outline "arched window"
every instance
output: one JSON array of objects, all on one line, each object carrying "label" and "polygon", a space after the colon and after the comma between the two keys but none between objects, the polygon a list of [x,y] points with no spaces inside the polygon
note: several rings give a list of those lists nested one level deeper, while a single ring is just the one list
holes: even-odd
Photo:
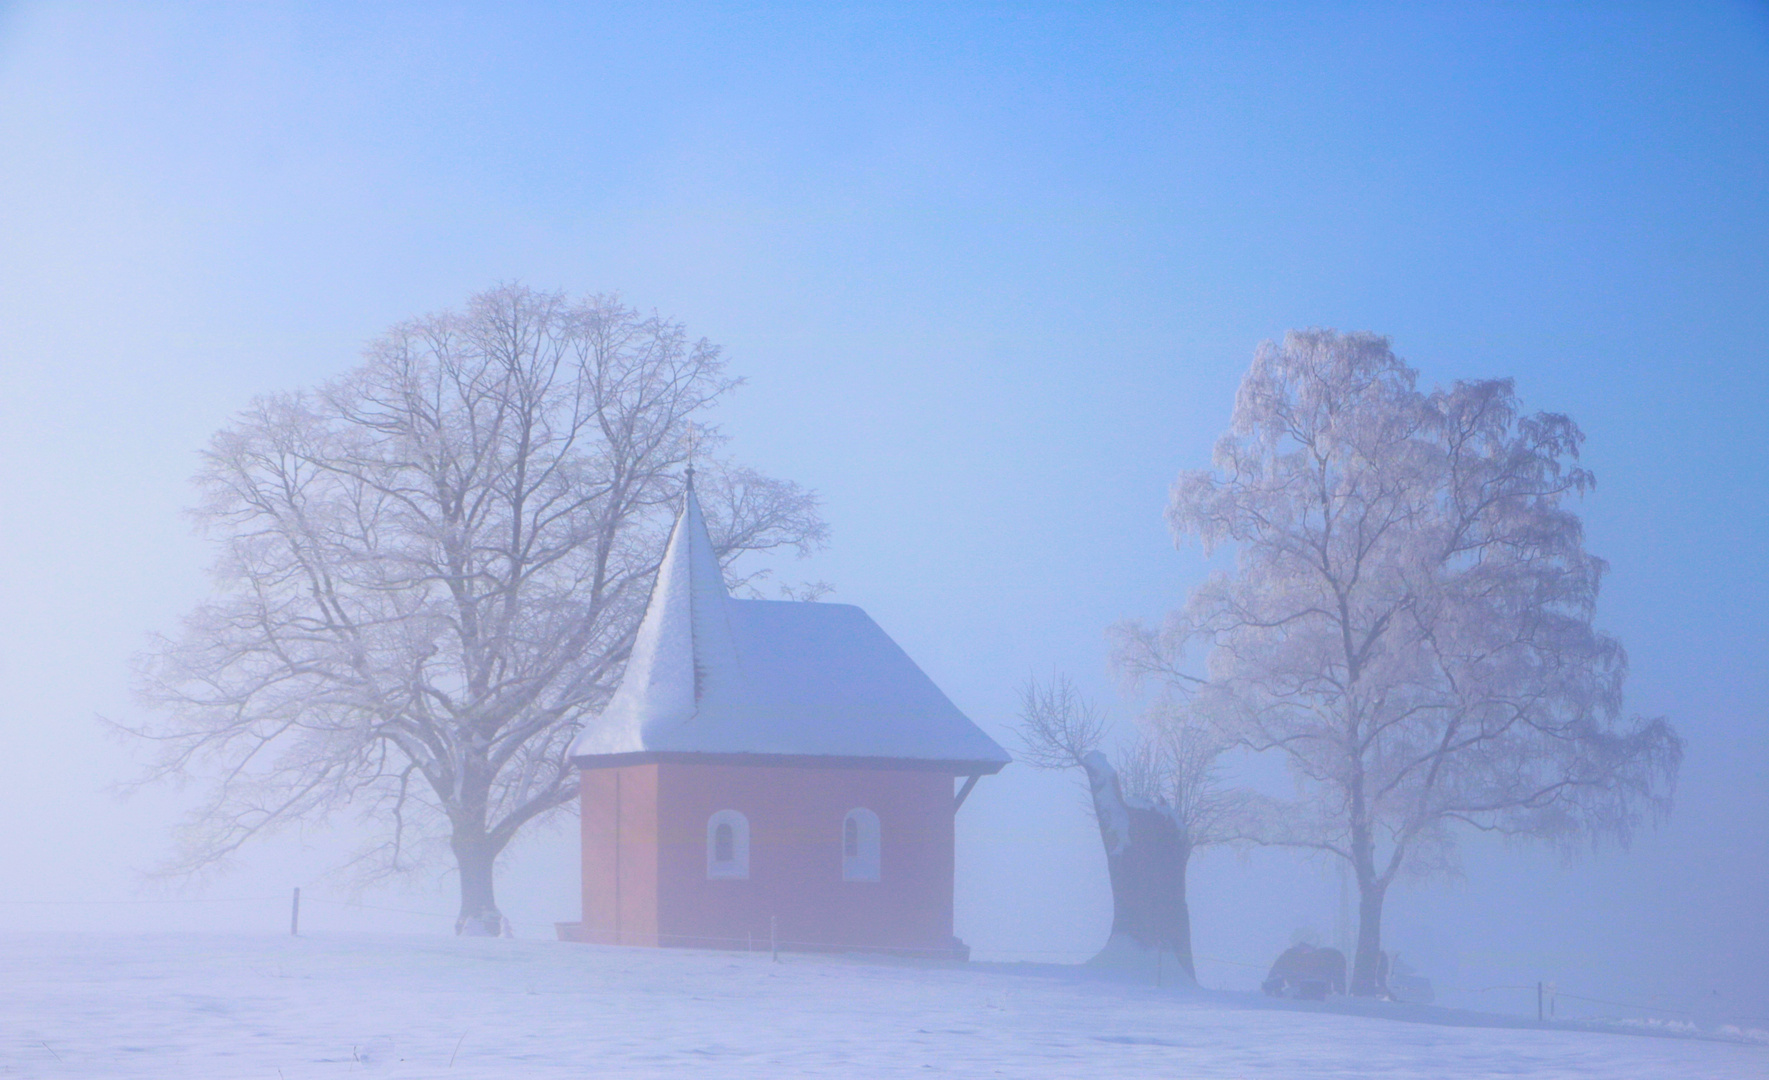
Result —
[{"label": "arched window", "polygon": [[747,879],[749,875],[749,826],[745,815],[733,810],[721,810],[709,818],[707,837],[707,878],[712,879]]},{"label": "arched window", "polygon": [[849,881],[880,881],[880,823],[876,813],[864,808],[855,808],[846,815],[842,828],[842,863],[843,879]]}]

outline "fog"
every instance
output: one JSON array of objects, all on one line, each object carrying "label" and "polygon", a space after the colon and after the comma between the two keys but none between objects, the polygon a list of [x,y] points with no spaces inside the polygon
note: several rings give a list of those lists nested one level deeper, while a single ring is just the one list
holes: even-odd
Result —
[{"label": "fog", "polygon": [[[1526,405],[1575,417],[1599,486],[1582,502],[1588,548],[1611,562],[1596,620],[1630,650],[1629,711],[1672,718],[1688,748],[1669,822],[1567,863],[1551,852],[1465,836],[1463,878],[1396,887],[1383,937],[1457,1004],[1522,1013],[1539,979],[1591,998],[1769,1022],[1769,572],[1769,344],[1769,22],[1760,6],[1457,9],[1209,6],[1121,10],[772,7],[583,13],[422,6],[19,6],[0,9],[0,599],[0,723],[5,736],[0,908],[8,929],[282,929],[297,885],[312,928],[449,932],[456,898],[448,873],[362,892],[326,873],[349,847],[349,819],[282,834],[198,883],[151,880],[191,791],[114,789],[140,770],[140,748],[107,736],[98,718],[134,719],[130,659],[206,595],[210,552],[185,515],[198,449],[257,394],[312,386],[352,366],[365,343],[401,319],[450,307],[496,282],[621,295],[721,344],[746,385],[716,416],[743,460],[819,491],[833,540],[817,557],[772,562],[779,581],[830,581],[833,600],[862,605],[976,723],[1009,748],[1019,685],[1061,670],[1121,719],[1132,714],[1108,668],[1107,626],[1173,609],[1211,566],[1195,547],[1176,550],[1161,513],[1178,470],[1206,466],[1257,343],[1305,325],[1383,332],[1428,383],[1511,375]],[[1077,961],[1102,944],[1112,915],[1103,854],[1077,777],[1013,766],[981,782],[959,813],[957,931],[980,958]],[[1335,868],[1278,850],[1210,850],[1194,864],[1190,892],[1201,982],[1244,989],[1301,928],[1332,937],[1340,892]],[[519,936],[544,939],[579,909],[575,819],[520,839],[504,861],[498,895]]]}]

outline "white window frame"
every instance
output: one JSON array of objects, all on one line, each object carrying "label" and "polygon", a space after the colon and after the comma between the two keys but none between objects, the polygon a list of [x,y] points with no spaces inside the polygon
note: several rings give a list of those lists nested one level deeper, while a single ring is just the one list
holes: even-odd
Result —
[{"label": "white window frame", "polygon": [[[706,849],[707,879],[712,880],[741,880],[749,878],[749,862],[750,832],[748,820],[741,812],[726,809],[714,813],[708,820]],[[717,831],[721,825],[730,826],[732,834],[732,858],[728,861],[715,860]]]},{"label": "white window frame", "polygon": [[[869,809],[861,807],[852,809],[844,816],[838,840],[842,854],[842,876],[844,881],[877,882],[881,876],[881,829],[878,815]],[[856,852],[850,855],[847,842],[850,823],[854,825],[856,832]]]}]

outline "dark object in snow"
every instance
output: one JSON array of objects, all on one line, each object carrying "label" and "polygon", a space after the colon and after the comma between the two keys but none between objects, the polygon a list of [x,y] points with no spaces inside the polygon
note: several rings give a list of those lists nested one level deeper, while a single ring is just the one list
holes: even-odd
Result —
[{"label": "dark object in snow", "polygon": [[1329,992],[1343,994],[1346,989],[1346,958],[1339,950],[1332,948],[1319,948],[1303,943],[1289,948],[1277,958],[1261,988],[1267,995],[1312,1000],[1324,1000]]}]

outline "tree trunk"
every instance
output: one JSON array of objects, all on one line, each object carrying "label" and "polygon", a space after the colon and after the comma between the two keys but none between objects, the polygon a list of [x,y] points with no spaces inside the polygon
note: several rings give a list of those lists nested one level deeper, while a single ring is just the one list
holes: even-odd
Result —
[{"label": "tree trunk", "polygon": [[496,905],[494,893],[494,869],[497,852],[488,840],[482,838],[454,839],[452,845],[457,862],[461,893],[460,907],[456,925],[456,934],[466,936],[500,936],[504,931],[504,919]]},{"label": "tree trunk", "polygon": [[1187,875],[1190,850],[1189,845],[1180,853],[1177,869],[1177,910],[1173,941],[1176,957],[1187,979],[1195,983],[1196,979],[1192,949],[1189,904],[1187,897]]},{"label": "tree trunk", "polygon": [[1353,995],[1374,997],[1386,995],[1386,965],[1380,942],[1382,910],[1386,885],[1359,873],[1359,922],[1358,935],[1351,991]]},{"label": "tree trunk", "polygon": [[1113,921],[1108,945],[1092,961],[1097,964],[1147,966],[1158,980],[1168,962],[1187,980],[1195,982],[1186,887],[1186,871],[1191,851],[1187,838],[1165,806],[1132,805],[1124,799],[1117,772],[1097,751],[1084,761],[1101,836],[1105,848],[1113,897]]}]

